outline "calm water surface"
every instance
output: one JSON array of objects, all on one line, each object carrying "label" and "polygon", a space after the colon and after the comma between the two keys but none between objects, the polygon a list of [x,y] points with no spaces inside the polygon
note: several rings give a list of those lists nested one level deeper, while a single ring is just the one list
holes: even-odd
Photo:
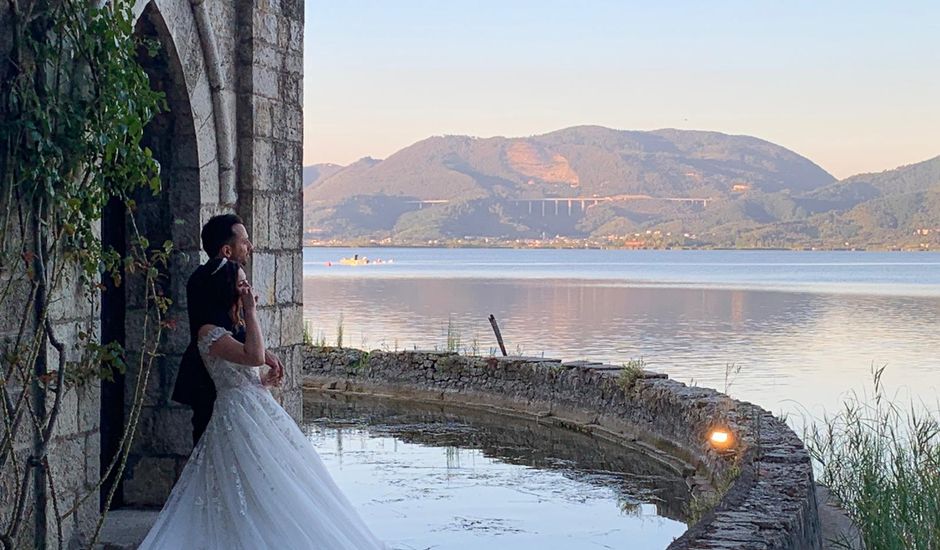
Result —
[{"label": "calm water surface", "polygon": [[[818,416],[838,409],[848,391],[870,391],[872,366],[887,365],[884,383],[901,397],[937,409],[940,382],[940,255],[921,253],[868,253],[856,252],[377,249],[306,248],[304,252],[305,317],[313,335],[334,344],[341,318],[345,345],[378,349],[445,348],[449,322],[464,351],[492,353],[496,345],[486,317],[492,313],[498,319],[510,353],[621,363],[639,357],[651,367],[681,381],[714,387],[787,416],[798,428],[804,415]],[[355,255],[394,261],[386,264],[351,267],[337,265],[339,258]],[[741,371],[726,377],[729,363]]]},{"label": "calm water surface", "polygon": [[309,393],[304,397],[305,431],[334,478],[375,533],[397,550],[428,549],[493,550],[527,548],[553,550],[598,548],[662,549],[686,530],[682,515],[688,501],[687,485],[674,471],[640,453],[581,434],[529,421],[462,410],[376,399],[356,399]]}]

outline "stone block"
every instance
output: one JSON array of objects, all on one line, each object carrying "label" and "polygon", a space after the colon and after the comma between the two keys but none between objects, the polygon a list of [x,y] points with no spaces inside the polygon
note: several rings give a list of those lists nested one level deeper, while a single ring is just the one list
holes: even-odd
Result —
[{"label": "stone block", "polygon": [[252,198],[252,203],[253,211],[250,224],[249,234],[255,249],[266,251],[273,248],[271,241],[270,230],[271,223],[270,206],[270,197],[265,194],[257,193]]},{"label": "stone block", "polygon": [[[186,48],[181,54],[181,62],[190,102],[191,111],[194,119],[194,123],[197,128],[211,115],[211,98],[208,79],[205,73],[205,67],[203,53],[200,47]],[[193,44],[199,44],[198,40]]]},{"label": "stone block", "polygon": [[276,280],[277,258],[274,254],[266,252],[253,253],[251,265],[251,275],[250,282],[259,300],[259,306],[269,306],[276,303]]},{"label": "stone block", "polygon": [[280,19],[275,12],[257,9],[254,13],[253,20],[253,34],[255,38],[271,45],[278,45],[278,36],[280,23]]},{"label": "stone block", "polygon": [[[68,389],[62,395],[57,419],[53,431],[54,437],[69,437],[79,432],[79,400],[77,391],[74,389]],[[54,403],[54,394],[50,392],[46,410],[51,411]]]},{"label": "stone block", "polygon": [[56,438],[49,449],[48,456],[50,471],[58,493],[63,494],[76,493],[82,490],[85,485],[84,455],[85,449],[85,436],[72,436]]},{"label": "stone block", "polygon": [[303,415],[303,399],[302,390],[299,388],[281,389],[280,401],[283,407],[296,422],[301,422]]},{"label": "stone block", "polygon": [[283,72],[279,81],[280,91],[279,99],[284,102],[298,107],[302,106],[303,96],[303,83],[302,74],[289,73]]},{"label": "stone block", "polygon": [[281,14],[284,18],[293,22],[299,21],[302,23],[304,16],[304,0],[281,0],[282,6]]},{"label": "stone block", "polygon": [[293,280],[293,302],[303,304],[304,302],[304,291],[303,276],[304,260],[303,260],[302,252],[293,256],[294,266],[291,273]]},{"label": "stone block", "polygon": [[174,306],[168,310],[166,319],[176,321],[176,326],[168,326],[163,329],[160,351],[165,354],[182,354],[188,346],[190,341],[190,336],[188,328],[188,319],[186,310],[182,308]]},{"label": "stone block", "polygon": [[[201,207],[199,202],[186,202],[184,206],[172,207],[173,218],[170,222],[170,236],[174,244],[174,250],[189,251],[198,251],[201,245],[200,238],[201,225],[200,221]],[[194,193],[188,198],[195,201],[202,200],[199,196],[200,186],[198,178],[190,180],[193,186],[188,189]],[[174,256],[171,260],[171,273],[173,268],[172,263],[176,258]]]},{"label": "stone block", "polygon": [[93,433],[85,436],[84,448],[85,472],[85,485],[86,489],[92,488],[100,479],[101,449],[99,433]]},{"label": "stone block", "polygon": [[191,422],[192,414],[189,409],[179,408],[159,408],[151,410],[147,423],[148,431],[141,431],[141,436],[148,438],[147,449],[157,455],[175,455],[182,458],[188,457],[192,449],[192,426]]},{"label": "stone block", "polygon": [[281,9],[281,0],[259,0],[256,5],[257,9],[261,11],[272,13],[280,13]]},{"label": "stone block", "polygon": [[277,70],[281,69],[283,62],[283,52],[274,45],[266,43],[256,43],[254,49],[254,59],[253,68],[262,67]]},{"label": "stone block", "polygon": [[[195,130],[197,127],[186,124],[175,124],[182,128],[187,128],[192,135],[179,134],[174,132],[173,138],[172,155],[172,160],[171,165],[173,170],[164,175],[168,175],[177,170],[194,169],[198,169],[203,163],[199,157],[199,151],[196,146],[195,141],[196,137]],[[202,125],[212,125],[211,120],[205,120]],[[174,179],[168,182],[171,186],[177,183]]]},{"label": "stone block", "polygon": [[272,114],[272,102],[265,98],[256,96],[251,102],[252,106],[254,123],[254,132],[256,136],[269,138],[273,136],[281,130],[275,128],[275,120]]},{"label": "stone block", "polygon": [[[186,311],[187,303],[186,286],[190,276],[200,264],[200,251],[194,248],[186,249],[176,248],[172,254],[170,265],[170,278],[168,290],[168,295],[173,301],[173,309],[179,310],[184,314],[176,320],[185,328],[187,321]],[[171,316],[178,317],[177,312],[171,311]]]},{"label": "stone block", "polygon": [[282,305],[280,307],[280,345],[284,346],[288,345],[303,344],[303,313],[301,304]]},{"label": "stone block", "polygon": [[279,250],[283,249],[282,240],[282,235],[284,232],[284,224],[287,222],[281,217],[284,215],[283,194],[279,193],[272,193],[269,199],[270,216],[269,225],[269,247],[274,250]]},{"label": "stone block", "polygon": [[274,176],[275,150],[271,141],[262,139],[255,139],[252,144],[253,150],[251,162],[251,170],[252,178],[251,183],[254,191],[264,191],[278,188],[273,180]]},{"label": "stone block", "polygon": [[290,379],[290,387],[302,387],[305,356],[305,346],[300,345],[290,347],[289,364],[285,364],[285,368],[288,372]]},{"label": "stone block", "polygon": [[289,195],[289,200],[286,204],[287,209],[285,218],[287,223],[281,227],[288,233],[284,235],[282,230],[281,241],[282,247],[293,250],[298,251],[302,250],[303,224],[302,193]]},{"label": "stone block", "polygon": [[[0,273],[0,288],[8,289],[7,299],[0,306],[0,334],[15,336],[17,332],[22,319],[23,309],[28,302],[31,291],[30,282],[24,277],[19,277],[11,282],[9,277],[4,274]],[[16,264],[17,271],[24,268],[22,264]]]},{"label": "stone block", "polygon": [[266,346],[270,348],[275,348],[280,346],[281,335],[280,318],[280,313],[279,308],[272,306],[258,307],[258,319],[260,323],[265,340]]},{"label": "stone block", "polygon": [[90,536],[95,530],[99,516],[99,502],[96,494],[79,502],[83,495],[76,495],[73,504],[77,510],[74,515],[73,530],[71,536],[67,535],[65,537],[69,542],[68,550],[75,550],[87,548]]},{"label": "stone block", "polygon": [[302,76],[304,71],[304,60],[302,51],[295,51],[293,50],[285,54],[282,67],[285,72]]},{"label": "stone block", "polygon": [[293,281],[294,283],[293,271],[295,264],[294,259],[295,253],[282,253],[276,256],[275,279],[275,302],[279,304],[293,303]]},{"label": "stone block", "polygon": [[252,88],[255,95],[273,99],[280,99],[280,91],[278,75],[278,71],[274,69],[262,67],[254,67],[252,73]]},{"label": "stone block", "polygon": [[100,426],[101,400],[101,391],[99,383],[90,382],[74,390],[78,398],[78,421],[77,430],[82,433],[93,432],[97,432]]},{"label": "stone block", "polygon": [[[303,216],[301,200],[299,194],[283,191],[270,198],[270,206],[272,214],[269,223],[269,247],[279,250],[296,250],[301,248]],[[281,180],[282,185],[287,182]]]},{"label": "stone block", "polygon": [[[191,109],[188,95],[184,95],[177,90],[172,89],[168,90],[166,99],[169,112],[179,115],[188,114]],[[179,137],[191,137],[195,135],[195,127],[192,120],[183,116],[177,116],[174,120],[173,130],[174,138]]]},{"label": "stone block", "polygon": [[[164,189],[168,196],[172,217],[198,224],[199,206],[202,202],[200,176],[200,166],[199,159],[195,158],[195,142],[179,144],[183,147],[193,149],[192,164],[184,166],[174,166],[170,172],[164,175],[163,181]],[[160,211],[161,223],[168,225],[173,224],[175,220],[167,219],[167,211]]]},{"label": "stone block", "polygon": [[[217,157],[218,151],[216,141],[216,129],[210,91],[207,84],[193,91],[196,94],[192,100],[206,103],[206,112],[200,115],[205,117],[198,121],[195,127],[196,135],[196,146],[198,150],[198,167],[201,168],[205,167],[211,163],[217,163]],[[197,110],[194,105],[194,112]]]},{"label": "stone block", "polygon": [[[163,386],[160,374],[160,360],[154,360],[154,364],[150,369],[143,395],[143,404],[146,406],[158,406],[162,404],[166,401],[167,391]],[[128,408],[133,403],[139,372],[140,374],[140,357],[139,353],[130,353],[128,356],[128,367],[125,380],[125,403]]]},{"label": "stone block", "polygon": [[279,102],[271,117],[274,122],[273,131],[273,138],[288,145],[284,150],[285,151],[284,160],[288,163],[287,168],[293,166],[294,162],[300,160],[293,158],[293,153],[288,144],[302,141],[303,136],[302,119],[302,111],[289,103]]},{"label": "stone block", "polygon": [[68,267],[63,270],[63,278],[58,289],[53,295],[48,305],[49,309],[48,314],[51,321],[56,322],[80,318],[91,314],[91,304],[85,294],[83,288],[79,282],[77,269]]},{"label": "stone block", "polygon": [[285,116],[284,125],[286,129],[286,139],[293,141],[302,141],[303,137],[303,113],[301,110],[293,109],[288,109]]},{"label": "stone block", "polygon": [[[142,296],[143,286],[140,282],[138,277],[132,277],[128,279],[125,279],[127,292],[127,300],[128,308],[125,312],[125,348],[128,350],[139,350],[145,336],[150,337],[153,323],[148,321],[146,328],[148,331],[145,335],[145,319],[147,316],[147,311],[131,303],[143,300],[131,300],[132,296]],[[133,292],[131,287],[134,287]]]},{"label": "stone block", "polygon": [[182,354],[178,355],[166,355],[161,362],[160,371],[161,384],[164,389],[162,406],[171,407],[181,406],[172,400],[172,393],[179,370]]},{"label": "stone block", "polygon": [[133,462],[129,461],[124,487],[125,506],[162,506],[166,499],[176,479],[176,468],[177,460],[173,458],[145,456],[135,456]]},{"label": "stone block", "polygon": [[[200,169],[199,187],[200,191],[200,217],[202,217],[202,212],[205,208],[220,209],[220,195],[218,164],[212,163],[208,166],[203,165]],[[203,224],[211,216],[210,215],[201,220]],[[214,211],[213,214],[217,213],[221,213],[221,211]],[[201,223],[199,227],[201,231]]]}]

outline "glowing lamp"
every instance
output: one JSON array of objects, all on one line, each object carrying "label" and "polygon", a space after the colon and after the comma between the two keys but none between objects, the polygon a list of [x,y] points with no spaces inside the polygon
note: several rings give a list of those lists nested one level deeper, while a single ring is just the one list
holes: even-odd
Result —
[{"label": "glowing lamp", "polygon": [[711,445],[718,450],[726,450],[732,446],[734,442],[733,436],[729,430],[721,428],[716,428],[711,431],[708,438]]}]

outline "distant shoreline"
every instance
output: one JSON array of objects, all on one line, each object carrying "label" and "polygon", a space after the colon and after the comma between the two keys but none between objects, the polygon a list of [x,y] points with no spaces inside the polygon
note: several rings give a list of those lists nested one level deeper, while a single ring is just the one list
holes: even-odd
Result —
[{"label": "distant shoreline", "polygon": [[563,250],[567,249],[592,250],[613,250],[636,251],[642,250],[683,251],[693,250],[710,251],[770,251],[835,252],[937,252],[936,249],[917,247],[827,247],[821,246],[765,247],[682,246],[652,247],[630,247],[593,244],[515,243],[511,242],[467,243],[439,242],[431,244],[364,242],[359,241],[345,242],[327,242],[305,239],[302,246],[306,248],[354,248],[457,249],[536,249]]}]

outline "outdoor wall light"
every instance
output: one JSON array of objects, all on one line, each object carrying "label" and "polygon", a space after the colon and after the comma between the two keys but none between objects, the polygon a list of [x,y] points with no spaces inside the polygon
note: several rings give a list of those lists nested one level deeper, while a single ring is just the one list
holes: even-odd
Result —
[{"label": "outdoor wall light", "polygon": [[725,451],[731,448],[734,444],[734,437],[730,430],[723,428],[714,428],[709,435],[708,440],[712,447],[720,451]]}]

